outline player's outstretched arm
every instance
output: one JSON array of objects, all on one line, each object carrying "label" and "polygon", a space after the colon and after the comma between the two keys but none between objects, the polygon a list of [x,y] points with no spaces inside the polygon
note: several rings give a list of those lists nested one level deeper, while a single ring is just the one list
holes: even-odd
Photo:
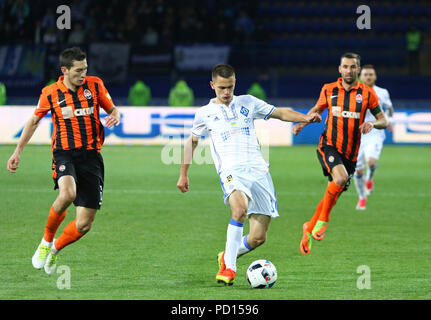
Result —
[{"label": "player's outstretched arm", "polygon": [[197,146],[199,141],[199,137],[197,137],[192,134],[186,141],[184,147],[184,153],[182,161],[182,163],[180,171],[180,176],[177,185],[181,192],[187,192],[189,189],[189,185],[188,172],[190,165],[192,162],[193,156],[195,149]]},{"label": "player's outstretched arm", "polygon": [[275,118],[283,121],[294,122],[299,122],[308,124],[309,123],[316,122],[320,122],[321,118],[320,114],[316,113],[317,112],[307,114],[306,116],[305,114],[292,110],[294,109],[288,108],[275,108],[275,109],[269,117],[270,118]]},{"label": "player's outstretched arm", "polygon": [[105,124],[107,128],[110,128],[114,126],[114,125],[117,126],[120,124],[121,116],[120,112],[119,112],[118,108],[114,107],[113,107],[108,110],[107,111],[108,115],[105,119]]},{"label": "player's outstretched arm", "polygon": [[[300,122],[302,123],[295,124],[292,128],[293,133],[294,135],[298,135],[305,126],[311,122]],[[315,122],[319,122],[321,121],[321,113],[324,111],[317,106],[317,105],[312,108],[311,108],[307,114],[308,115],[318,114],[320,118],[319,118],[320,120],[318,121],[312,121]]]},{"label": "player's outstretched arm", "polygon": [[376,119],[376,121],[371,121],[365,122],[361,125],[359,129],[360,129],[361,133],[366,134],[370,132],[373,128],[380,129],[385,129],[388,125],[388,121],[385,115],[381,110],[379,113],[375,115]]},{"label": "player's outstretched arm", "polygon": [[14,152],[8,161],[7,166],[7,170],[13,173],[15,173],[18,168],[18,165],[20,160],[20,156],[22,151],[29,141],[33,135],[41,119],[37,115],[33,115],[28,121],[25,126],[22,133],[16,148]]}]

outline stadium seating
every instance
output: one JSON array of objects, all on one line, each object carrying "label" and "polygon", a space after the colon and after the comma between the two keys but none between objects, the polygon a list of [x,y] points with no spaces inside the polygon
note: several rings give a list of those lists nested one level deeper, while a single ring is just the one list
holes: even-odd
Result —
[{"label": "stadium seating", "polygon": [[[126,5],[116,0],[107,0],[102,3],[96,0],[82,1],[82,12],[77,8],[71,25],[81,21],[87,31],[85,42],[77,45],[88,51],[90,44],[108,42],[131,43],[129,72],[119,87],[123,87],[116,96],[124,97],[129,84],[142,77],[151,79],[156,97],[166,96],[171,83],[180,72],[189,76],[200,75],[198,70],[186,71],[177,69],[175,47],[180,44],[208,43],[213,44],[227,44],[230,48],[228,60],[242,76],[241,80],[254,81],[257,75],[275,75],[272,89],[267,91],[280,96],[286,94],[279,82],[285,76],[295,78],[299,74],[337,77],[336,67],[341,54],[349,51],[359,53],[363,63],[375,64],[382,76],[397,77],[409,74],[406,33],[412,25],[421,30],[425,40],[431,32],[431,2],[427,0],[383,0],[369,3],[371,14],[371,30],[359,30],[356,26],[358,1],[348,0],[297,0],[229,0],[203,1],[199,0],[130,2]],[[38,28],[38,16],[49,22],[45,7],[38,5],[44,1],[22,0],[30,13],[23,27],[18,30],[12,28],[17,25],[17,17],[11,14],[13,1],[0,1],[0,37],[5,54],[4,67],[0,69],[0,80],[8,84],[8,93],[11,103],[15,97],[34,100],[40,91],[40,86],[46,83],[48,79],[58,77],[57,58],[61,48],[71,45],[68,31],[58,31],[57,43],[43,43],[44,28]],[[27,52],[33,52],[33,48],[39,48],[40,53],[29,63],[22,63],[23,68],[17,68],[20,77],[10,77],[9,65],[15,53],[19,52],[22,44]],[[144,31],[150,24],[157,32],[159,44],[151,46],[129,36]],[[239,34],[235,26],[241,11],[245,11],[255,28],[249,35]],[[137,18],[137,25],[124,26],[130,21],[130,10]],[[41,65],[25,72],[24,67],[34,63],[36,59]],[[145,59],[156,58],[164,60],[155,64],[143,63]],[[205,87],[195,91],[204,96],[211,93]],[[431,66],[422,70],[420,74],[425,76],[431,74]],[[295,95],[316,95],[312,93],[294,90]],[[404,94],[419,91],[415,86],[412,90],[397,91]],[[427,63],[425,49],[422,53],[423,66]],[[187,23],[179,25],[187,15]],[[106,32],[114,26],[115,32]],[[421,95],[429,91],[420,89]],[[101,14],[105,8],[109,8],[105,14]],[[198,82],[191,81],[194,87]]]},{"label": "stadium seating", "polygon": [[[303,1],[287,2],[267,0],[259,2],[258,11],[265,22],[265,27],[271,36],[271,47],[267,50],[284,50],[283,57],[280,61],[284,67],[301,64],[305,66],[318,64],[315,54],[300,50],[319,50],[319,61],[333,61],[332,57],[346,51],[360,51],[362,55],[371,58],[382,67],[397,67],[401,68],[406,64],[405,43],[405,34],[410,26],[414,25],[424,31],[431,31],[431,21],[425,17],[431,16],[431,3],[424,1],[407,2],[399,1],[380,1],[371,6],[372,23],[371,30],[365,30],[362,35],[356,27],[356,19],[360,15],[356,14],[357,2],[351,1]],[[300,60],[297,54],[288,52],[294,49],[302,53]]]}]

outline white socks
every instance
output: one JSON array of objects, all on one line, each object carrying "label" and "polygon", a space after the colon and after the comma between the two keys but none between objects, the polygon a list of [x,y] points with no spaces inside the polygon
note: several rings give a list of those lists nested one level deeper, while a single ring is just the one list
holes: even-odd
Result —
[{"label": "white socks", "polygon": [[243,227],[244,223],[239,222],[233,219],[231,219],[228,226],[227,231],[226,243],[224,259],[225,260],[226,268],[229,268],[236,272],[236,261],[239,249],[241,245],[242,241]]},{"label": "white socks", "polygon": [[52,247],[53,243],[54,242],[48,242],[43,238],[42,237],[41,244],[42,244],[50,248]]},{"label": "white socks", "polygon": [[51,248],[51,253],[55,255],[57,255],[59,253],[59,249],[58,251],[55,247],[54,241],[53,244]]},{"label": "white socks", "polygon": [[53,254],[55,255],[58,254],[59,250],[56,249],[54,243],[54,241],[50,242],[47,242],[43,237],[41,243],[42,244],[43,244],[50,248],[51,248],[52,255]]},{"label": "white socks", "polygon": [[366,198],[365,185],[364,175],[363,174],[357,175],[355,172],[354,177],[354,182],[358,195],[360,199],[364,199]]},{"label": "white socks", "polygon": [[247,241],[248,234],[244,236],[243,235],[241,242],[238,252],[238,254],[237,256],[239,257],[244,254],[252,250],[252,249],[249,245]]}]

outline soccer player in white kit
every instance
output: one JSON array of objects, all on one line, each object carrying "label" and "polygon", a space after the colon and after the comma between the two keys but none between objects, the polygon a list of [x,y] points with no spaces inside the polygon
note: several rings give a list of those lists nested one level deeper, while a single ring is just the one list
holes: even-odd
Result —
[{"label": "soccer player in white kit", "polygon": [[[236,79],[233,67],[227,64],[215,65],[212,71],[212,80],[210,84],[216,95],[208,104],[198,109],[196,113],[190,137],[186,140],[184,148],[184,155],[177,187],[183,192],[189,191],[188,170],[193,158],[193,153],[200,138],[207,132],[209,136],[212,156],[219,176],[225,204],[230,206],[232,215],[227,228],[227,236],[225,250],[218,254],[219,271],[216,276],[217,282],[229,285],[233,285],[236,274],[236,261],[238,257],[254,249],[264,243],[271,218],[278,218],[278,209],[277,200],[272,180],[269,171],[269,164],[264,160],[256,134],[254,124],[254,119],[264,119],[275,118],[285,121],[310,123],[322,121],[320,115],[316,113],[308,115],[296,112],[289,108],[277,108],[261,100],[250,95],[234,96],[234,91]],[[243,235],[243,227],[246,216],[249,218],[249,234]]]},{"label": "soccer player in white kit", "polygon": [[[377,168],[377,164],[382,150],[385,137],[385,131],[383,130],[372,129],[368,134],[362,135],[354,178],[355,185],[359,198],[356,208],[358,210],[365,210],[366,208],[367,197],[372,191],[374,184],[374,175]],[[375,84],[377,78],[374,66],[369,64],[370,65],[364,65],[361,71],[360,80],[365,84],[373,88],[378,96],[380,106],[386,114],[389,122],[388,130],[392,132],[392,125],[393,107],[388,90],[377,86]],[[374,121],[374,117],[369,110],[367,111],[365,121]],[[364,169],[367,168],[366,179],[364,176]]]}]

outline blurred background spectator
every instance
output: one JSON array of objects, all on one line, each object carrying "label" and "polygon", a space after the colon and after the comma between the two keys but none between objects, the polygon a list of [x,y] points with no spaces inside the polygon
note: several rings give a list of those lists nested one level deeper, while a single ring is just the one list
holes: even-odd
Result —
[{"label": "blurred background spectator", "polygon": [[258,82],[254,82],[248,90],[247,89],[247,94],[251,95],[259,99],[266,101],[267,96],[265,91],[262,87]]},{"label": "blurred background spectator", "polygon": [[0,82],[0,106],[6,104],[7,97],[6,92],[6,88],[4,84]]},{"label": "blurred background spectator", "polygon": [[193,106],[194,104],[194,95],[193,91],[187,84],[184,80],[179,80],[171,90],[170,90],[168,102],[169,106]]},{"label": "blurred background spectator", "polygon": [[150,26],[149,25],[146,29],[146,31],[142,38],[142,44],[144,44],[146,46],[156,46],[158,43],[159,36],[156,30],[154,29]]},{"label": "blurred background spectator", "polygon": [[72,29],[67,41],[69,45],[80,45],[85,43],[85,32],[81,23],[76,23],[73,29]]},{"label": "blurred background spectator", "polygon": [[139,80],[130,88],[128,98],[130,106],[148,106],[151,99],[151,90],[143,81]]},{"label": "blurred background spectator", "polygon": [[422,35],[421,31],[417,29],[415,25],[412,25],[406,35],[407,48],[408,54],[408,59],[409,73],[412,75],[418,75],[420,71],[420,52],[422,39]]}]

